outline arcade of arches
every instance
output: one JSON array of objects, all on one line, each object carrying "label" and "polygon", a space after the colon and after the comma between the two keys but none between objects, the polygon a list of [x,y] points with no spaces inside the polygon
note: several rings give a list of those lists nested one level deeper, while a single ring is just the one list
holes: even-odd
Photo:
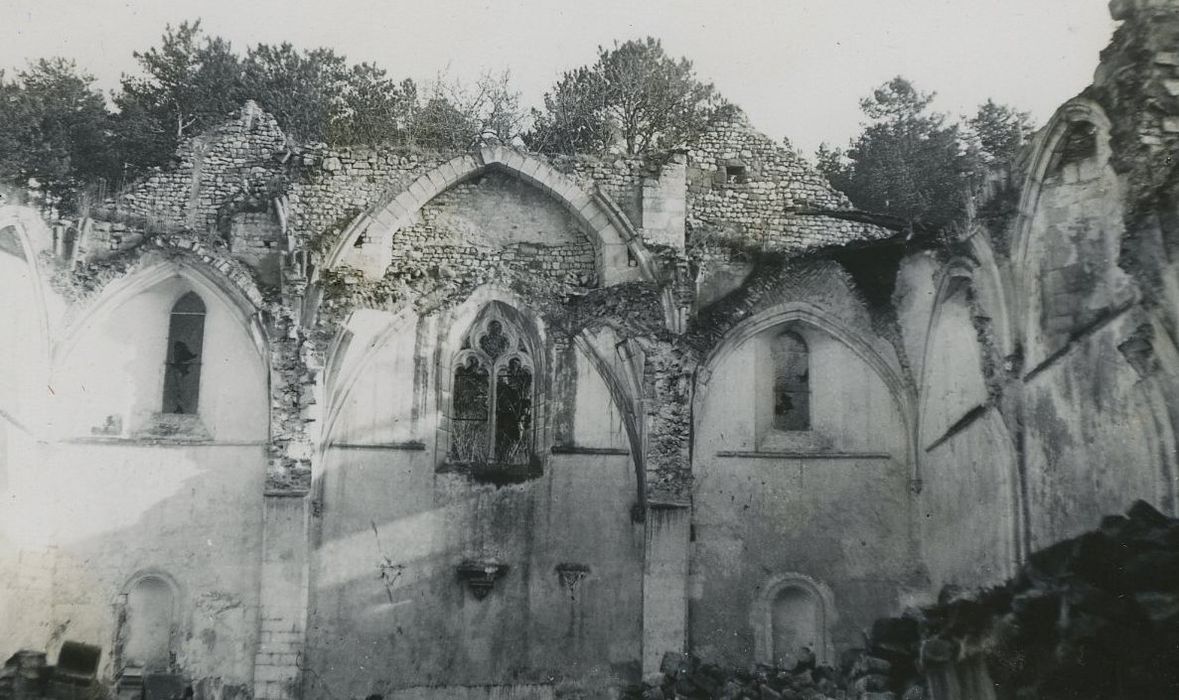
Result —
[{"label": "arcade of arches", "polygon": [[[806,648],[824,661],[855,645],[872,620],[933,599],[945,584],[972,587],[1004,581],[1035,550],[1091,527],[1139,498],[1175,515],[1179,393],[1179,244],[1175,231],[1179,103],[1150,93],[1179,76],[1176,53],[1137,51],[1138,41],[1179,24],[1174,3],[1131,7],[1093,86],[1061,108],[1030,145],[1020,170],[1002,175],[1021,198],[1006,218],[964,221],[955,241],[923,241],[846,216],[852,205],[800,159],[742,121],[721,124],[685,149],[654,159],[547,158],[500,145],[444,154],[292,144],[254,103],[179,151],[176,169],[155,174],[79,221],[45,221],[28,208],[0,207],[0,437],[0,657],[29,648],[55,655],[64,639],[102,647],[99,677],[122,688],[166,676],[201,698],[400,697],[549,697],[633,683],[657,673],[664,652],[685,650],[720,663],[783,662]],[[889,260],[887,289],[859,274],[854,258]]]}]

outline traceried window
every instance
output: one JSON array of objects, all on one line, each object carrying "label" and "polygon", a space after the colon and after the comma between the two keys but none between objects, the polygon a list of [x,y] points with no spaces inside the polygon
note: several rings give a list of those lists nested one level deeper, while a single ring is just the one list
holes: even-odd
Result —
[{"label": "traceried window", "polygon": [[169,327],[162,410],[165,414],[196,414],[199,396],[206,305],[197,294],[190,292],[180,298],[172,308]]},{"label": "traceried window", "polygon": [[474,326],[465,339],[453,367],[450,460],[455,462],[529,465],[532,454],[534,383],[534,365],[531,351],[522,333],[493,307]]},{"label": "traceried window", "polygon": [[774,397],[773,426],[776,431],[806,431],[811,429],[809,371],[809,349],[802,337],[787,330],[774,339],[771,348],[771,356],[774,369]]}]

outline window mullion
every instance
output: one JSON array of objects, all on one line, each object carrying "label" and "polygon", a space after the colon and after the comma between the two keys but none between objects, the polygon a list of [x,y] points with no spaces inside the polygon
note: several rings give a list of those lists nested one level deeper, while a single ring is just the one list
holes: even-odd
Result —
[{"label": "window mullion", "polygon": [[489,463],[495,460],[496,439],[497,395],[497,391],[498,363],[490,362],[489,381],[489,400],[488,431],[487,460]]}]

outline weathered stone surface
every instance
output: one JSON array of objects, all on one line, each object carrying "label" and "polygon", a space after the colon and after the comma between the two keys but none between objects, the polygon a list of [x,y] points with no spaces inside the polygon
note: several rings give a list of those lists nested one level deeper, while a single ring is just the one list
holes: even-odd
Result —
[{"label": "weathered stone surface", "polygon": [[[137,581],[155,576],[165,597],[168,673],[192,685],[195,697],[405,697],[437,685],[542,696],[616,691],[663,672],[644,697],[926,697],[917,669],[950,666],[959,685],[1003,673],[1044,691],[1082,649],[1154,677],[1140,662],[1172,641],[1179,573],[1176,485],[1176,239],[1179,18],[1163,3],[1120,2],[1123,19],[1092,88],[1062,107],[1013,172],[987,178],[974,215],[943,240],[908,240],[848,217],[851,204],[795,155],[741,121],[718,124],[682,152],[641,157],[546,157],[500,146],[465,154],[292,143],[254,104],[181,146],[175,166],[133,185],[82,221],[46,225],[29,212],[0,209],[0,357],[0,489],[15,509],[0,552],[0,590],[22,604],[0,607],[0,653],[58,638],[64,625],[113,642],[99,675],[112,682],[136,641]],[[204,299],[203,349],[196,365],[170,347],[173,304],[190,292]],[[980,637],[1024,651],[1053,677],[1028,680],[1025,668],[966,666]],[[178,366],[201,372],[197,413],[160,414],[163,386]],[[875,621],[946,586],[943,604],[925,616]],[[1150,501],[1074,540],[1096,517],[1137,499]],[[983,603],[953,591],[1001,581],[1020,575]],[[1058,645],[1050,652],[1019,635],[1037,625]],[[464,563],[494,566],[499,575],[472,578]]]}]

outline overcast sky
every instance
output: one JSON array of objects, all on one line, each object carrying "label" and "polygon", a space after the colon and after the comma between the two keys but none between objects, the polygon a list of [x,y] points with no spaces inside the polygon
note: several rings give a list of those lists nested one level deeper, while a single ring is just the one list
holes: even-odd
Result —
[{"label": "overcast sky", "polygon": [[649,35],[660,37],[670,55],[692,58],[699,76],[715,83],[724,95],[745,109],[757,127],[776,138],[787,136],[809,154],[822,140],[842,145],[858,131],[858,100],[875,86],[898,74],[939,95],[934,107],[956,115],[967,113],[988,97],[1031,111],[1041,124],[1059,104],[1086,87],[1113,27],[1103,0],[587,0],[0,0],[0,67],[20,67],[30,58],[59,55],[75,59],[107,88],[116,87],[120,74],[137,69],[131,52],[157,44],[165,24],[200,18],[206,31],[228,38],[239,50],[259,42],[331,47],[352,59],[376,62],[393,76],[428,81],[444,68],[455,78],[472,79],[485,69],[510,69],[526,103],[535,104],[564,69],[593,62],[597,45]]}]

